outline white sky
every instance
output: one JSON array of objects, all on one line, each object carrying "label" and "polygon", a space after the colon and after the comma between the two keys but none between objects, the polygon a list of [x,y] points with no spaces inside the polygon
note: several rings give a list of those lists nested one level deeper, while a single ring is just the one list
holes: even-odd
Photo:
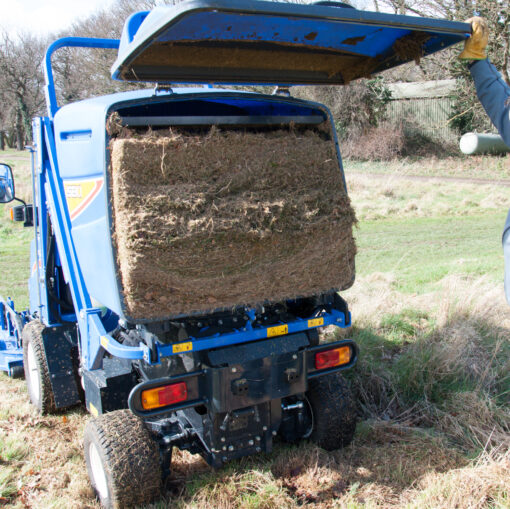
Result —
[{"label": "white sky", "polygon": [[11,35],[21,31],[25,31],[40,35],[62,30],[69,26],[75,20],[86,17],[93,12],[111,4],[113,0],[0,0],[0,27],[6,30]]},{"label": "white sky", "polygon": [[[24,31],[40,35],[61,31],[69,26],[73,21],[86,17],[95,11],[113,4],[114,0],[0,0],[0,28],[5,30],[12,35]],[[354,0],[354,4],[359,8],[373,9],[373,2],[369,0]]]}]

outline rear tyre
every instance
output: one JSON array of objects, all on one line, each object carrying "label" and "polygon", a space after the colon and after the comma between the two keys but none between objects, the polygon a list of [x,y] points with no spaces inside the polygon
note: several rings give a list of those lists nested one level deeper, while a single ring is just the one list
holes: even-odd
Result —
[{"label": "rear tyre", "polygon": [[357,411],[355,401],[351,391],[347,383],[340,373],[333,374],[310,380],[308,390],[306,394],[312,410],[313,418],[313,429],[309,439],[324,449],[330,451],[347,446],[353,440],[357,421]]},{"label": "rear tyre", "polygon": [[42,333],[45,327],[44,324],[37,320],[33,320],[24,327],[22,332],[23,352],[24,372],[31,403],[36,407],[41,414],[46,414],[55,412],[56,408],[53,391],[51,385],[49,373],[44,347]]},{"label": "rear tyre", "polygon": [[95,419],[90,420],[85,427],[84,438],[84,450],[87,469],[91,483],[102,506],[108,509],[120,509],[149,503],[161,494],[162,473],[160,463],[159,448],[142,421],[128,410],[119,410],[102,415]]},{"label": "rear tyre", "polygon": [[15,379],[24,377],[24,370],[23,366],[13,366],[15,367],[11,368],[9,375],[10,377]]}]

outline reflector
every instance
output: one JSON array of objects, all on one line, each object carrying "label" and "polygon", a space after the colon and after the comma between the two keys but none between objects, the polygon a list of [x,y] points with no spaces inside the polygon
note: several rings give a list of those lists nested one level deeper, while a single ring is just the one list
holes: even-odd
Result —
[{"label": "reflector", "polygon": [[349,363],[351,359],[351,348],[348,346],[344,346],[339,348],[334,349],[320,352],[315,355],[315,368],[318,370],[334,367]]},{"label": "reflector", "polygon": [[146,410],[172,405],[187,400],[187,388],[185,382],[180,382],[178,383],[169,385],[143,391],[141,395],[142,407]]}]

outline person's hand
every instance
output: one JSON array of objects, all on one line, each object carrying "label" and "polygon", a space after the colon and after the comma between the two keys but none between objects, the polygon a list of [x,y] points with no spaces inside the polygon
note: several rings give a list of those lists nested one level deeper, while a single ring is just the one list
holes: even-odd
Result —
[{"label": "person's hand", "polygon": [[465,42],[464,51],[459,55],[459,59],[464,60],[482,60],[487,58],[486,49],[489,38],[489,29],[487,21],[481,17],[474,17],[467,20],[466,23],[471,23],[472,29],[472,34]]}]

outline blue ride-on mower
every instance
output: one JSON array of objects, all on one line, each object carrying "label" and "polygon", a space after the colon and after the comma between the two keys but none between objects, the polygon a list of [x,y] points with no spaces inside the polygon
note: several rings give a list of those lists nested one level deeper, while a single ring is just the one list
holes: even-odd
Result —
[{"label": "blue ride-on mower", "polygon": [[[292,85],[342,85],[426,56],[466,39],[471,28],[463,23],[361,11],[339,2],[318,2],[306,5],[250,0],[195,0],[131,15],[119,40],[68,37],[52,43],[45,56],[47,116],[34,118],[32,154],[33,206],[23,203],[12,208],[12,219],[32,228],[28,310],[18,313],[11,300],[0,300],[0,369],[15,377],[24,372],[31,402],[43,414],[84,403],[92,416],[85,429],[84,452],[91,483],[104,507],[125,507],[147,503],[159,496],[164,481],[170,474],[173,447],[199,454],[214,468],[246,455],[271,452],[275,439],[293,442],[308,438],[328,451],[347,445],[354,436],[357,412],[355,400],[340,372],[355,365],[359,350],[351,339],[322,341],[319,330],[352,325],[347,305],[339,293],[354,283],[353,213],[350,208],[332,114],[323,105],[290,97]],[[130,90],[58,106],[51,55],[63,47],[96,48],[117,52],[111,75],[114,80],[153,83],[152,88]],[[11,167],[3,164],[0,168],[0,203],[16,199]]]}]

